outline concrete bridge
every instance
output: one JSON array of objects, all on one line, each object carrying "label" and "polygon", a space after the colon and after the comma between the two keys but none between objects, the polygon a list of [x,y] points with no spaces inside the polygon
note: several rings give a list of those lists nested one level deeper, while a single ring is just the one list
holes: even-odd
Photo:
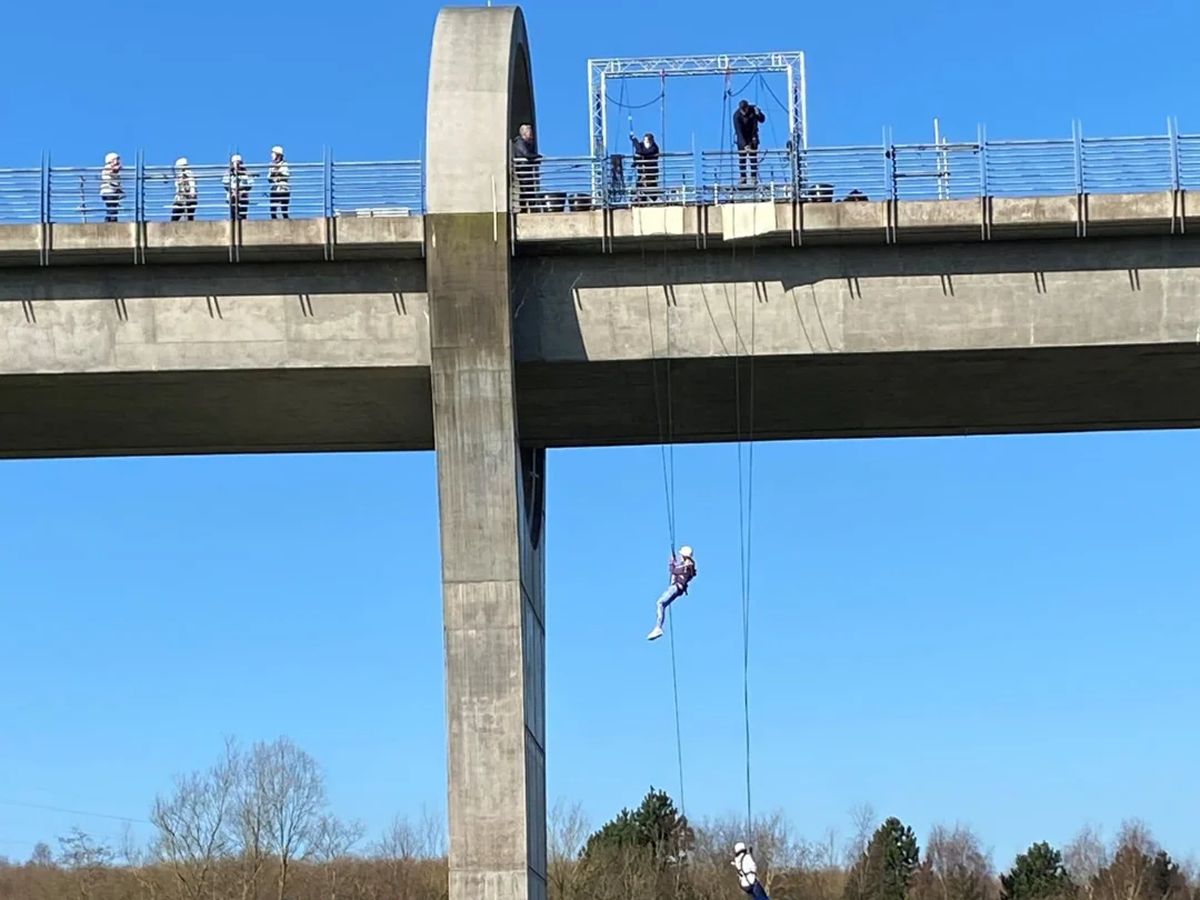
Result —
[{"label": "concrete bridge", "polygon": [[399,220],[0,225],[0,455],[9,457],[437,448],[441,521],[448,719],[451,898],[545,897],[544,464],[546,448],[660,442],[668,403],[676,441],[722,441],[750,428],[761,439],[1195,426],[1200,419],[1200,249],[1186,191],[1097,196],[812,204],[792,202],[514,214],[508,207],[508,140],[520,122],[536,122],[529,52],[522,16],[512,8],[444,10],[433,39],[426,145],[449,148],[429,161],[427,215]]}]

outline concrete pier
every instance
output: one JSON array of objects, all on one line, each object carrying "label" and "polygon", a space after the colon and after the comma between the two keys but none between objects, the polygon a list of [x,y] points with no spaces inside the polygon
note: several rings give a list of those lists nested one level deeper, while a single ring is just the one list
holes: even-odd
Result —
[{"label": "concrete pier", "polygon": [[508,205],[508,146],[520,123],[534,123],[533,93],[524,21],[519,9],[444,9],[436,22],[428,105],[429,172],[427,265],[434,437],[438,463],[446,653],[446,681],[449,742],[450,900],[542,900],[546,897],[544,587],[544,450],[521,447],[517,399]]}]

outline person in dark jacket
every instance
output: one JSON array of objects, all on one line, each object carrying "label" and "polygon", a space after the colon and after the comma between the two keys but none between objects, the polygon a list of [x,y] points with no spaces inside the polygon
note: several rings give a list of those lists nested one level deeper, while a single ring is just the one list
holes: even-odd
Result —
[{"label": "person in dark jacket", "polygon": [[758,171],[759,125],[766,120],[765,114],[756,106],[742,98],[733,116],[733,129],[739,155],[739,170],[741,183],[746,184],[748,177],[751,183],[757,183]]},{"label": "person in dark jacket", "polygon": [[634,132],[630,132],[630,139],[633,146],[634,164],[636,179],[635,201],[653,202],[659,198],[660,173],[659,168],[660,149],[652,133],[646,133],[640,141]]},{"label": "person in dark jacket", "polygon": [[537,150],[533,129],[530,124],[522,124],[512,144],[512,153],[514,172],[518,185],[519,211],[527,211],[533,206],[533,200],[538,188],[538,170],[541,157]]}]

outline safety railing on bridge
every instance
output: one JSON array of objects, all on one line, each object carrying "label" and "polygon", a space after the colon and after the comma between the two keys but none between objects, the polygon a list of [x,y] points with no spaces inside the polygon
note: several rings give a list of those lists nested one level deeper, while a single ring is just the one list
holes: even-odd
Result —
[{"label": "safety railing on bridge", "polygon": [[636,163],[629,157],[540,159],[534,166],[539,175],[526,185],[529,201],[516,207],[527,211],[560,211],[590,206],[621,207],[635,202],[728,203],[795,199],[803,203],[893,199],[915,201],[1092,194],[1136,193],[1182,189],[1200,190],[1200,136],[1172,133],[1156,136],[994,141],[807,148],[802,150],[706,151],[696,156],[669,153],[661,158],[673,167],[665,171],[660,191],[637,191]]},{"label": "safety railing on bridge", "polygon": [[0,170],[0,212],[6,221],[17,223],[40,223],[45,217],[44,203],[43,170],[38,168]]},{"label": "safety railing on bridge", "polygon": [[751,201],[790,200],[796,196],[797,175],[795,155],[786,150],[762,149],[747,149],[740,151],[705,151],[700,156],[700,182],[704,187],[706,198],[712,202],[723,203]]},{"label": "safety railing on bridge", "polygon": [[333,162],[329,169],[330,184],[329,188],[330,206],[333,215],[347,217],[400,217],[420,214],[424,208],[423,167],[417,161],[391,162]]},{"label": "safety railing on bridge", "polygon": [[146,166],[142,171],[140,206],[142,221],[184,221],[199,220],[319,218],[327,214],[326,166],[322,163],[288,163],[286,167],[255,164],[233,169],[226,166],[203,165],[183,167]]},{"label": "safety railing on bridge", "polygon": [[129,166],[115,163],[102,166],[80,167],[45,165],[39,168],[0,169],[0,223],[77,223],[293,219],[311,219],[333,215],[406,216],[424,212],[423,170],[420,161],[252,163],[234,167],[227,165],[143,165],[140,160]]},{"label": "safety railing on bridge", "polygon": [[545,157],[532,161],[520,159],[514,161],[512,185],[513,209],[522,212],[549,212],[662,204],[685,205],[698,202],[696,170],[692,154],[662,154],[655,158],[641,158],[630,155],[614,154],[603,159],[584,157]]},{"label": "safety railing on bridge", "polygon": [[[1020,197],[1200,190],[1200,135],[1181,135],[1172,128],[1164,135],[1057,139],[830,147],[742,152],[664,153],[653,160],[620,153],[601,158],[566,157],[513,162],[512,208],[521,212],[549,212],[659,204],[734,203],[752,201],[944,200],[983,197]],[[77,167],[50,165],[0,170],[0,223],[80,223],[414,215],[424,211],[424,171],[419,161],[287,162],[286,174],[271,164],[251,163],[235,170],[224,164],[187,166],[145,165],[139,156],[132,165]]]}]

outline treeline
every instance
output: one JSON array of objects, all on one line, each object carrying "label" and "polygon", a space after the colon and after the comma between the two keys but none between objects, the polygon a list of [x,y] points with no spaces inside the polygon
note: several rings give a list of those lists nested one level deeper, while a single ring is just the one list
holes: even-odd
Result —
[{"label": "treeline", "polygon": [[[550,814],[548,887],[551,900],[703,900],[741,896],[730,860],[734,842],[748,839],[757,860],[762,882],[772,900],[1200,900],[1200,880],[1156,843],[1146,825],[1127,821],[1110,842],[1087,828],[1063,848],[1035,842],[1000,872],[970,828],[936,826],[921,844],[912,829],[894,817],[880,822],[868,808],[855,813],[852,839],[841,843],[833,832],[817,843],[795,838],[781,814],[758,820],[747,837],[745,822],[714,820],[690,824],[665,792],[651,790],[636,809],[626,809],[594,832],[578,807],[556,806]],[[176,779],[172,790],[157,798],[149,815],[155,837],[145,846],[126,838],[115,846],[78,829],[57,838],[56,847],[40,843],[26,862],[0,861],[0,900],[443,900],[449,893],[442,823],[426,815],[416,822],[398,818],[378,839],[368,840],[360,824],[341,820],[330,814],[322,774],[312,758],[285,738],[243,750],[231,742],[217,765]]]}]

